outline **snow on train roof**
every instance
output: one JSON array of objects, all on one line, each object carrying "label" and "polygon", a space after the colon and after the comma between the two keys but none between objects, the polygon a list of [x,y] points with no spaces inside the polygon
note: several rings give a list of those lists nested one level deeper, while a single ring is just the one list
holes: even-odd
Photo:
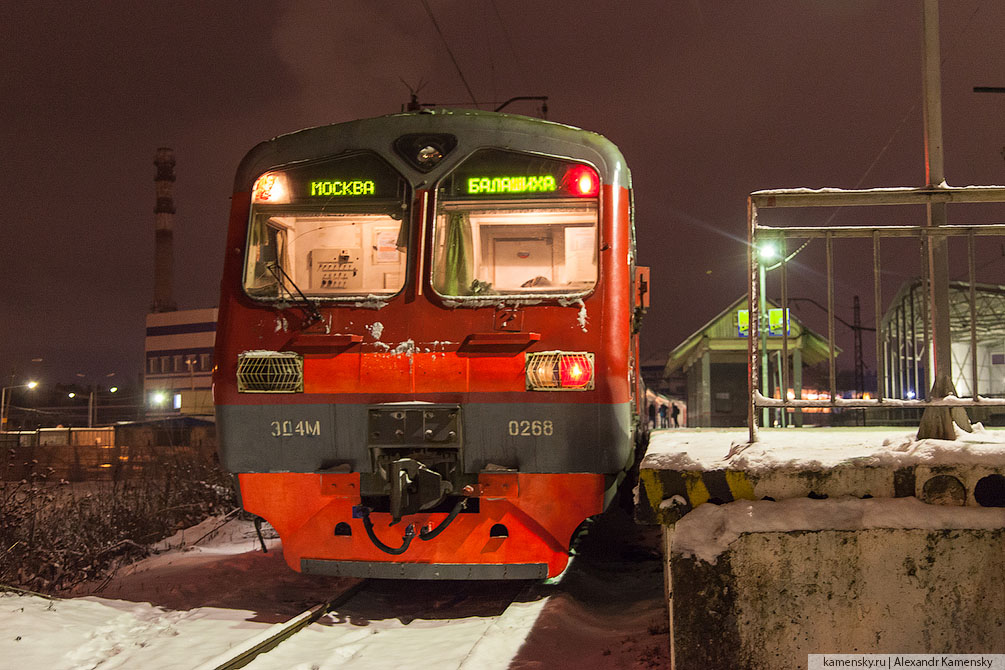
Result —
[{"label": "snow on train roof", "polygon": [[916,429],[888,427],[763,429],[759,431],[760,441],[749,445],[747,428],[718,429],[707,428],[669,430],[654,432],[641,468],[689,471],[703,471],[724,469],[741,470],[752,473],[778,470],[811,471],[846,465],[902,467],[911,465],[972,464],[995,467],[1005,465],[1005,429],[986,428],[977,423],[972,434],[957,430],[956,440],[916,439]]}]

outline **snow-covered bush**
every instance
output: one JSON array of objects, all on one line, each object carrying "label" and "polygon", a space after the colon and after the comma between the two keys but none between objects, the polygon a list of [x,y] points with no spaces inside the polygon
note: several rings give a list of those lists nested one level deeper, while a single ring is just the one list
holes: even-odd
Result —
[{"label": "snow-covered bush", "polygon": [[28,478],[14,482],[0,482],[0,583],[49,594],[65,591],[83,582],[101,578],[112,573],[117,567],[146,555],[148,545],[172,534],[180,528],[196,524],[208,516],[228,512],[236,506],[231,477],[217,466],[186,448],[151,448],[141,467],[130,468],[112,481],[76,482],[52,481],[48,471],[31,471]]}]

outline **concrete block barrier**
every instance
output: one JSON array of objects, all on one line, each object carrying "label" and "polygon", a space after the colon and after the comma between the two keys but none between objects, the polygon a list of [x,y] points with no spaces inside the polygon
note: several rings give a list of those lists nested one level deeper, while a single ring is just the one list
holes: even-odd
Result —
[{"label": "concrete block barrier", "polygon": [[740,501],[721,506],[703,505],[673,526],[663,527],[674,668],[678,670],[806,669],[808,654],[867,653],[1005,653],[1005,509],[938,508],[910,498],[898,500],[832,500]]}]

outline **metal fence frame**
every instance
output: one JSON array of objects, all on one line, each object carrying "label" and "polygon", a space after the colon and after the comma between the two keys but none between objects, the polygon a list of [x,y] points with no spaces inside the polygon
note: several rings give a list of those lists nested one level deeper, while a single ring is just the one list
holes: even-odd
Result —
[{"label": "metal fence frame", "polygon": [[[776,227],[758,224],[758,210],[777,208],[806,208],[897,205],[927,205],[953,203],[1005,203],[1005,186],[942,187],[853,190],[831,189],[788,189],[757,191],[748,196],[748,306],[750,317],[748,343],[748,423],[751,443],[758,440],[758,408],[804,408],[808,407],[889,408],[947,406],[951,407],[1005,405],[1005,399],[980,398],[975,375],[973,393],[970,398],[930,398],[926,387],[924,399],[905,400],[886,397],[884,385],[884,358],[879,325],[883,318],[880,276],[880,240],[885,237],[915,238],[926,243],[936,238],[967,237],[970,293],[971,360],[976,368],[975,269],[974,254],[975,238],[985,236],[1005,236],[1005,224],[939,225],[884,225],[862,226]],[[846,238],[872,238],[873,250],[877,386],[875,399],[836,399],[834,325],[833,240]],[[788,295],[785,242],[790,239],[824,239],[826,244],[827,311],[829,354],[829,400],[788,399],[789,372],[788,351]],[[760,349],[761,314],[759,310],[761,261],[758,256],[758,244],[766,240],[779,241],[781,248],[780,274],[782,315],[781,399],[767,398],[759,393],[761,356]],[[924,340],[926,359],[933,346],[934,333],[929,332],[930,319],[926,308]],[[923,257],[922,266],[927,287],[927,263]]]}]

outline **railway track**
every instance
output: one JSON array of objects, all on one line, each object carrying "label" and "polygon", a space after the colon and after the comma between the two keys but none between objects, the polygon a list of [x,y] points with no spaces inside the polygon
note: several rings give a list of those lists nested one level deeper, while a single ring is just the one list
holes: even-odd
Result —
[{"label": "railway track", "polygon": [[[520,637],[514,635],[514,628],[529,628],[547,599],[532,600],[539,582],[523,583],[449,585],[447,594],[443,583],[363,580],[330,600],[318,604],[286,622],[277,624],[198,666],[196,670],[233,670],[253,664],[265,668],[302,666],[323,668],[328,660],[351,665],[354,659],[386,657],[388,650],[401,650],[413,633],[404,628],[416,621],[422,626],[452,625],[457,629],[449,634],[453,664],[445,665],[462,670],[507,666],[500,652],[510,645],[515,655]],[[379,618],[396,619],[403,625],[379,627],[367,626]],[[303,633],[308,629],[315,633],[309,641]],[[440,658],[436,667],[445,667]],[[417,601],[427,601],[421,607]]]}]

